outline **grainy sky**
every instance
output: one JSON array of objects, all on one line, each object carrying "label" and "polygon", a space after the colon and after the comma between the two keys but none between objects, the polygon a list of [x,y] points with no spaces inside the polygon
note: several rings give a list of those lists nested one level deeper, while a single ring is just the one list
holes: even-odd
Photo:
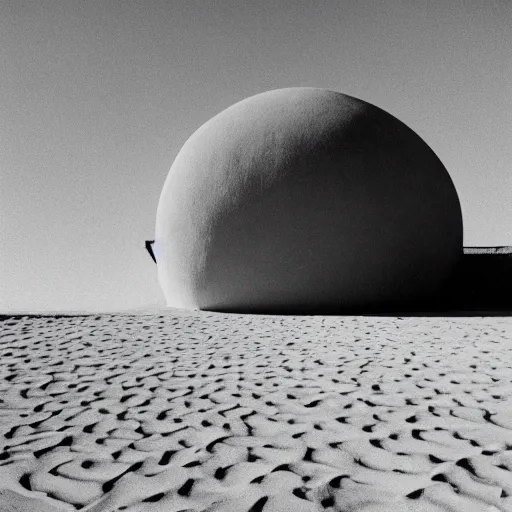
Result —
[{"label": "grainy sky", "polygon": [[380,106],[405,122],[426,140],[447,167],[457,188],[463,209],[466,245],[512,245],[512,2],[505,0],[383,0],[367,1],[345,0],[166,0],[61,0],[0,0],[0,311],[71,310],[116,310],[164,302],[153,264],[144,249],[144,240],[153,238],[156,209],[161,188],[175,155],[191,133],[216,113],[239,100],[265,90],[295,86],[323,87],[350,94]]}]

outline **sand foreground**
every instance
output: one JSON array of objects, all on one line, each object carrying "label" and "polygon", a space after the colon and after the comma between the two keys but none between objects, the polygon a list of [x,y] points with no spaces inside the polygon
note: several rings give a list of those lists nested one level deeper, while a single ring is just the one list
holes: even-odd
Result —
[{"label": "sand foreground", "polygon": [[174,512],[197,511],[219,512],[420,511],[512,511],[512,318],[428,318],[255,316],[165,311],[143,314],[104,314],[96,316],[7,318],[0,321],[0,443],[0,511]]}]

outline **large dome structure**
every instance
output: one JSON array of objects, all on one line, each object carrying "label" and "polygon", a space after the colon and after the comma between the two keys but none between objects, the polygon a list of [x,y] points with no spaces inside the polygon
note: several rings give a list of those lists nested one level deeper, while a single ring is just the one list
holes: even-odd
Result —
[{"label": "large dome structure", "polygon": [[402,122],[376,106],[344,94],[316,88],[292,88],[264,92],[235,104],[206,122],[188,139],[174,161],[164,185],[158,206],[155,239],[159,280],[169,306],[205,310],[278,313],[382,308],[424,300],[438,291],[462,255],[462,214],[457,194],[446,168],[423,140]]}]

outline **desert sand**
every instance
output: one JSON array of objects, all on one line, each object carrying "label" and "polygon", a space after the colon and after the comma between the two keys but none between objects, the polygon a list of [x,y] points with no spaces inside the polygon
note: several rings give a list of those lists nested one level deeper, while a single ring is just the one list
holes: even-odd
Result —
[{"label": "desert sand", "polygon": [[175,512],[182,511],[235,512],[392,511],[512,511],[512,318],[412,318],[312,316],[262,316],[164,310],[155,312],[72,316],[11,317],[0,320],[1,385],[0,392],[0,511]]}]

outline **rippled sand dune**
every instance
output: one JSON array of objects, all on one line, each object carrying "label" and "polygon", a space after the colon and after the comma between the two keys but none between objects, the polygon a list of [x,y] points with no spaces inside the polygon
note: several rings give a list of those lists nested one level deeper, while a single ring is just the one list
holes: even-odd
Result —
[{"label": "rippled sand dune", "polygon": [[158,311],[153,313],[105,314],[97,316],[4,318],[0,323],[0,440],[0,511],[58,512],[67,510],[160,512],[197,511],[219,512],[410,511],[512,511],[512,318],[425,318],[256,316]]}]

